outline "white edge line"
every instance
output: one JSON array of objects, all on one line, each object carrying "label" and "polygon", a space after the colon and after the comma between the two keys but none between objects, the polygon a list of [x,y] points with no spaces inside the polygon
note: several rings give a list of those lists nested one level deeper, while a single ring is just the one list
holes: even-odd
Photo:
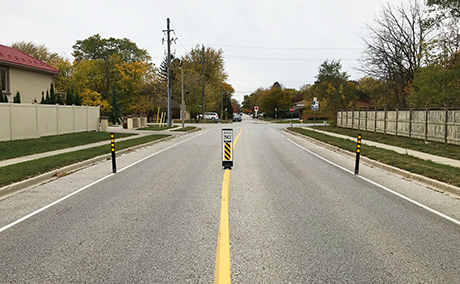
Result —
[{"label": "white edge line", "polygon": [[[384,190],[397,196],[413,204],[426,210],[439,216],[460,226],[460,221],[457,220],[427,206],[401,194],[382,185],[369,179],[359,175],[356,176],[370,183],[379,187]],[[349,173],[355,175],[353,172],[324,158],[313,152],[294,142],[288,138],[285,138],[290,142],[296,146],[319,158],[324,161]]]},{"label": "white edge line", "polygon": [[[20,223],[41,212],[59,203],[80,192],[106,179],[115,175],[116,174],[112,173],[95,181],[57,200],[31,213],[5,226],[0,229],[0,233]],[[204,132],[177,143],[166,148],[141,159],[117,171],[120,172],[128,168],[156,155],[174,147],[195,138],[207,132],[208,131],[204,131]]]}]

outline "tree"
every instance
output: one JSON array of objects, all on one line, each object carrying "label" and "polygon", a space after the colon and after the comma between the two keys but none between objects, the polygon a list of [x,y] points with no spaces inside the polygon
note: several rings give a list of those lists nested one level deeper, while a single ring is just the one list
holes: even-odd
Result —
[{"label": "tree", "polygon": [[75,105],[77,106],[81,106],[82,104],[82,100],[80,96],[77,94],[79,93],[75,94]]},{"label": "tree", "polygon": [[250,103],[250,96],[248,95],[244,95],[243,101],[242,104],[242,108],[245,110],[243,111],[249,112],[251,108]]},{"label": "tree", "polygon": [[47,47],[45,45],[41,45],[35,44],[32,42],[20,41],[22,42],[14,42],[11,46],[11,47],[19,50],[29,55],[54,67],[56,67],[58,63],[62,59],[57,53],[49,51]]},{"label": "tree", "polygon": [[50,93],[49,100],[49,104],[56,104],[57,101],[56,96],[54,91],[54,87],[52,83],[50,86]]},{"label": "tree", "polygon": [[285,109],[289,109],[292,105],[292,97],[289,95],[288,90],[282,88],[278,82],[275,82],[271,88],[262,93],[262,100],[261,111],[265,112],[269,116],[275,116],[275,108],[280,109],[278,110]]},{"label": "tree", "polygon": [[121,61],[126,62],[137,62],[142,61],[149,62],[151,59],[146,50],[138,48],[136,44],[126,38],[120,39],[113,38],[105,39],[101,38],[99,33],[84,40],[77,40],[77,43],[73,47],[74,51],[72,54],[77,62],[84,60],[108,60],[111,55],[116,54],[121,57]]},{"label": "tree", "polygon": [[417,0],[411,0],[407,8],[403,5],[396,8],[388,4],[383,7],[382,14],[375,20],[376,27],[367,26],[370,34],[368,39],[362,37],[366,45],[366,49],[363,56],[361,69],[367,76],[378,79],[383,83],[388,95],[387,104],[388,107],[407,107],[406,98],[410,91],[415,72],[418,68],[430,62],[427,62],[431,56],[427,56],[435,42],[432,34],[435,29],[435,22],[428,17],[428,12],[422,8]]},{"label": "tree", "polygon": [[65,105],[73,105],[75,103],[75,99],[74,88],[75,87],[71,86],[69,92],[66,94]]},{"label": "tree", "polygon": [[442,11],[446,11],[452,16],[458,18],[460,17],[460,2],[457,0],[427,0],[427,4],[428,6],[436,8]]},{"label": "tree", "polygon": [[419,68],[416,72],[413,85],[413,89],[407,100],[411,107],[458,107],[460,104],[460,66],[454,65],[447,66],[447,68],[438,64],[434,64],[426,67]]},{"label": "tree", "polygon": [[[205,50],[205,73],[204,71],[205,79],[205,105],[206,111],[215,111],[220,113],[220,110],[222,98],[222,85],[226,80],[228,76],[225,71],[224,66],[223,51],[220,49],[216,50],[208,46]],[[195,87],[194,85],[193,89],[201,88],[202,60],[202,48],[198,45],[183,57],[184,73],[193,73]],[[175,80],[177,81],[172,83],[175,84],[172,88],[179,90],[179,86],[180,80]],[[226,90],[233,93],[233,88]],[[180,96],[180,92],[176,91],[175,94]],[[196,92],[196,96],[202,93],[200,92]],[[179,74],[179,70],[175,73]],[[190,86],[186,85],[186,89]]]},{"label": "tree", "polygon": [[17,92],[13,99],[13,103],[21,103],[20,93],[18,90]]},{"label": "tree", "polygon": [[337,111],[341,109],[354,107],[357,101],[356,90],[354,84],[348,81],[349,75],[341,70],[342,66],[340,62],[333,60],[330,62],[326,60],[319,66],[318,71],[317,79],[315,82],[313,92],[320,102],[321,108],[321,113],[326,116],[333,118],[335,118]]},{"label": "tree", "polygon": [[328,59],[327,59],[319,66],[318,71],[318,75],[316,76],[316,80],[315,84],[319,84],[325,82],[329,82],[338,80],[347,81],[349,77],[349,76],[346,72],[342,72],[341,70],[342,66],[339,59],[338,61],[332,60],[330,63]]},{"label": "tree", "polygon": [[371,101],[375,107],[380,108],[384,108],[386,104],[386,97],[383,91],[382,84],[380,81],[370,77],[363,77],[357,81],[356,86],[358,97],[361,99],[366,99]]},{"label": "tree", "polygon": [[71,86],[72,88],[72,83],[75,70],[75,67],[69,60],[61,58],[56,61],[56,65],[54,67],[58,69],[60,73],[56,78],[55,83],[55,89],[61,92],[70,92]]},{"label": "tree", "polygon": [[72,82],[75,89],[82,97],[83,103],[90,101],[95,102],[101,102],[101,112],[118,112],[111,114],[111,117],[119,116],[121,112],[130,113],[137,111],[135,106],[138,105],[139,97],[144,90],[143,86],[145,77],[148,72],[152,72],[153,66],[149,61],[151,59],[146,50],[139,49],[136,44],[127,39],[115,39],[115,38],[103,39],[97,34],[84,40],[78,41],[73,47],[76,66]]}]

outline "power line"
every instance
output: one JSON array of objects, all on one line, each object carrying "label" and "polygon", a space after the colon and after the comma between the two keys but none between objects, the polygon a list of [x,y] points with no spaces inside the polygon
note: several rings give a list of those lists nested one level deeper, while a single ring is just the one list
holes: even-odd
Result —
[{"label": "power line", "polygon": [[[289,58],[269,57],[265,57],[245,56],[229,55],[225,55],[223,56],[227,59],[236,60],[248,60],[269,61],[314,61],[325,60],[325,57],[305,58]],[[360,59],[358,58],[327,58],[331,60],[350,61],[356,61]]]},{"label": "power line", "polygon": [[319,50],[319,51],[326,50],[362,50],[362,48],[358,48],[352,47],[351,48],[347,47],[270,47],[244,46],[228,45],[212,44],[208,44],[210,45],[218,47],[243,48],[241,49],[256,49],[277,50],[306,50],[310,51]]}]

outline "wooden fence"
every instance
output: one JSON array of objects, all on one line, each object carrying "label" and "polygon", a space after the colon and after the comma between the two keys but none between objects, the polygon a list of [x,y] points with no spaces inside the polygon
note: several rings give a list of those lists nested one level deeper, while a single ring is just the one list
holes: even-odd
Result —
[{"label": "wooden fence", "polygon": [[337,112],[337,126],[345,128],[356,129],[393,135],[439,142],[460,145],[460,110],[456,109],[430,109],[372,110],[368,109],[366,110],[342,110]]}]

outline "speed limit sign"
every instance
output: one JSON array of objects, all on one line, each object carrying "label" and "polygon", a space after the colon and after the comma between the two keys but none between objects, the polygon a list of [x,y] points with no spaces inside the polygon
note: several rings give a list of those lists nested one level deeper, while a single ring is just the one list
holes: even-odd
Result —
[{"label": "speed limit sign", "polygon": [[223,144],[222,151],[222,166],[226,169],[230,169],[233,165],[233,159],[232,152],[233,144],[232,146],[233,138],[233,129],[222,129],[222,140]]}]

